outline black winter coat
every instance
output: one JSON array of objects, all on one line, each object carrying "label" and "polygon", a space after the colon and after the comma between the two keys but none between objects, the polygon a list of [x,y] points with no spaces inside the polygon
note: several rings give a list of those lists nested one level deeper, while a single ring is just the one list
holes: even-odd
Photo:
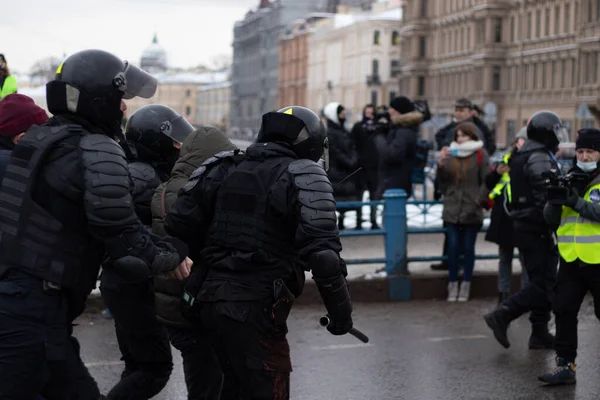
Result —
[{"label": "black winter coat", "polygon": [[[485,240],[489,242],[495,243],[504,248],[511,248],[516,246],[513,236],[513,222],[509,215],[507,214],[505,206],[506,199],[504,193],[494,198],[494,206],[493,204],[488,230],[485,236]],[[485,183],[486,187],[490,192],[501,179],[501,175],[494,170],[486,176]]]},{"label": "black winter coat", "polygon": [[351,178],[346,180],[337,186],[339,182],[354,172],[358,167],[358,156],[352,136],[342,127],[328,119],[327,124],[329,144],[329,155],[330,163],[328,173],[329,178],[334,188],[334,194],[336,201],[353,201],[358,199],[356,180]]},{"label": "black winter coat", "polygon": [[380,150],[380,184],[378,192],[378,197],[382,196],[385,191],[389,189],[402,189],[406,191],[409,198],[412,194],[412,176],[416,158],[416,143],[419,131],[419,125],[423,120],[423,115],[419,112],[413,112],[402,115],[392,120],[393,125],[385,138],[377,136],[378,146]]},{"label": "black winter coat", "polygon": [[9,138],[4,137],[0,137],[0,183],[1,183],[7,166],[8,166],[13,146],[9,146],[13,143],[11,141],[9,145]]}]

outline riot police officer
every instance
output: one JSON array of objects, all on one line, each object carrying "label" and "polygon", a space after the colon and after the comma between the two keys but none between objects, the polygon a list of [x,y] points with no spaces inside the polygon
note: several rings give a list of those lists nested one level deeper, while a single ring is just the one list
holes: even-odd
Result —
[{"label": "riot police officer", "polygon": [[577,353],[577,316],[585,295],[590,291],[593,296],[596,316],[600,318],[600,232],[600,171],[598,167],[600,159],[600,129],[582,129],[579,133],[576,143],[577,164],[568,175],[570,183],[566,188],[557,188],[559,196],[549,194],[549,200],[543,213],[548,223],[557,230],[558,248],[561,256],[554,302],[554,311],[556,323],[556,369],[539,377],[541,381],[551,385],[564,384],[574,384],[576,380],[575,360]]},{"label": "riot police officer", "polygon": [[[132,398],[147,399],[159,393],[167,384],[173,368],[171,349],[166,329],[156,318],[152,279],[146,279],[134,282],[127,282],[122,276],[107,268],[101,275],[101,291],[103,300],[114,318],[117,340],[125,366],[121,379],[107,395],[107,399],[128,399]],[[133,184],[132,198],[136,213],[144,225],[151,226],[152,220],[150,203],[157,186],[168,178],[179,153],[182,141],[194,130],[193,126],[180,115],[170,108],[162,105],[149,105],[141,108],[132,114],[126,124],[125,133],[128,145],[134,146],[136,160],[128,165]]]},{"label": "riot police officer", "polygon": [[265,114],[256,143],[248,147],[245,154],[221,153],[208,160],[194,172],[165,220],[166,231],[198,249],[203,263],[195,265],[183,297],[200,318],[204,332],[214,346],[224,369],[224,382],[220,400],[247,398],[267,398],[288,399],[291,365],[286,322],[293,300],[302,293],[306,270],[311,270],[332,322],[327,329],[334,335],[344,335],[352,328],[351,303],[346,278],[346,265],[339,255],[341,249],[332,187],[325,171],[317,162],[327,151],[326,131],[317,114],[303,107],[293,106]]},{"label": "riot police officer", "polygon": [[560,117],[551,111],[540,111],[532,116],[527,125],[527,140],[520,150],[512,157],[509,163],[510,170],[511,196],[509,207],[510,215],[513,220],[515,240],[523,261],[530,283],[517,293],[500,304],[496,310],[485,315],[485,321],[492,330],[499,343],[506,348],[511,347],[506,334],[510,322],[529,311],[532,331],[529,341],[529,349],[553,348],[554,337],[548,332],[548,325],[552,303],[551,299],[556,276],[558,253],[553,231],[544,219],[543,212],[546,201],[546,194],[544,173],[559,168],[554,154],[557,150],[564,131]]},{"label": "riot police officer", "polygon": [[129,164],[130,173],[135,186],[132,195],[136,212],[145,226],[152,226],[152,217],[150,205],[154,192],[159,184],[168,180],[174,165],[179,156],[179,151],[184,140],[195,128],[181,115],[169,107],[162,105],[147,105],[134,112],[128,120],[125,129],[125,133],[128,143],[133,144],[135,149],[134,161]]},{"label": "riot police officer", "polygon": [[98,50],[86,50],[71,55],[59,66],[55,80],[47,83],[47,102],[49,110],[54,116],[44,125],[31,127],[14,149],[0,189],[0,339],[0,398],[8,400],[33,399],[39,392],[46,400],[65,399],[97,399],[101,397],[96,384],[81,360],[77,341],[72,335],[72,321],[84,310],[86,297],[95,286],[101,261],[107,257],[107,266],[130,278],[171,272],[181,278],[187,275],[191,262],[187,257],[187,247],[176,239],[152,237],[140,223],[131,205],[130,180],[124,151],[113,138],[122,134],[120,128],[124,98],[151,97],[156,89],[156,80],[143,71],[109,53]]}]

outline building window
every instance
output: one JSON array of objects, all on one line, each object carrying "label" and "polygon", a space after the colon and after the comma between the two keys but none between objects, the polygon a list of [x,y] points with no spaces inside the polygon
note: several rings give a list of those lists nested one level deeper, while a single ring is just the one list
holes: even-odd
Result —
[{"label": "building window", "polygon": [[565,24],[564,33],[569,33],[571,29],[570,26],[570,6],[571,5],[567,4],[565,6]]},{"label": "building window", "polygon": [[536,38],[542,37],[541,36],[541,10],[537,10],[536,13]]},{"label": "building window", "polygon": [[556,5],[554,11],[554,20],[555,18],[554,25],[554,31],[556,35],[558,35],[560,31],[559,29],[560,27],[560,14],[561,16],[560,9],[560,5]]},{"label": "building window", "polygon": [[502,18],[495,18],[494,25],[494,35],[495,43],[501,43],[502,41]]},{"label": "building window", "polygon": [[565,128],[568,134],[568,137],[571,138],[572,127],[573,121],[571,120],[561,120],[563,121],[563,125]]},{"label": "building window", "polygon": [[378,105],[378,92],[376,90],[372,90],[371,93],[371,101],[370,103],[376,106]]},{"label": "building window", "polygon": [[380,31],[378,30],[377,29],[374,33],[373,40],[373,44],[378,45],[380,44]]},{"label": "building window", "polygon": [[396,92],[392,91],[390,91],[389,96],[389,103],[391,103],[391,102],[395,97],[396,99]]},{"label": "building window", "polygon": [[561,88],[566,88],[567,86],[567,60],[562,60],[561,65],[562,68],[561,69],[562,74],[561,75]]},{"label": "building window", "polygon": [[485,39],[486,21],[482,20],[476,23],[476,43],[478,44],[485,43]]},{"label": "building window", "polygon": [[582,128],[585,129],[593,129],[594,127],[594,120],[592,119],[584,119],[582,122]]},{"label": "building window", "polygon": [[532,39],[532,18],[533,20],[532,14],[530,11],[527,15],[527,39]]},{"label": "building window", "polygon": [[596,20],[599,21],[600,21],[600,0],[596,0]]},{"label": "building window", "polygon": [[511,43],[515,41],[515,17],[511,17],[510,24],[510,41]]},{"label": "building window", "polygon": [[552,86],[553,88],[557,88],[559,87],[559,83],[557,80],[558,61],[553,61],[552,64],[552,73],[551,71],[552,77]]},{"label": "building window", "polygon": [[546,63],[540,63],[542,71],[541,78],[541,85],[542,89],[545,89],[547,87],[547,83],[546,81],[547,77],[546,70]]},{"label": "building window", "polygon": [[506,136],[507,140],[507,145],[514,142],[515,141],[516,131],[516,120],[507,120],[506,122],[507,132]]},{"label": "building window", "polygon": [[427,17],[428,0],[421,0],[421,3],[420,16],[423,18]]},{"label": "building window", "polygon": [[391,71],[391,75],[392,77],[396,77],[400,75],[400,61],[398,60],[392,60],[390,66]]},{"label": "building window", "polygon": [[419,39],[419,58],[422,59],[426,57],[426,37],[424,36],[420,36]]},{"label": "building window", "polygon": [[191,114],[191,108],[190,106],[186,106],[185,112],[186,114],[186,116],[190,116]]},{"label": "building window", "polygon": [[399,35],[398,31],[393,31],[392,36],[392,45],[397,46],[395,45],[399,45],[400,41]]},{"label": "building window", "polygon": [[372,62],[372,75],[375,76],[379,75],[379,62],[377,59],[373,59]]},{"label": "building window", "polygon": [[424,96],[425,94],[425,77],[423,76],[418,76],[418,82],[417,95],[420,96]]},{"label": "building window", "polygon": [[191,90],[187,89],[189,90],[186,90],[186,97],[190,97],[191,95]]},{"label": "building window", "polygon": [[496,91],[500,91],[501,81],[501,67],[499,66],[494,66],[493,69],[493,73],[492,90]]},{"label": "building window", "polygon": [[547,38],[550,34],[550,20],[551,22],[550,13],[550,8],[546,8],[545,11],[545,19],[544,30],[544,34]]}]

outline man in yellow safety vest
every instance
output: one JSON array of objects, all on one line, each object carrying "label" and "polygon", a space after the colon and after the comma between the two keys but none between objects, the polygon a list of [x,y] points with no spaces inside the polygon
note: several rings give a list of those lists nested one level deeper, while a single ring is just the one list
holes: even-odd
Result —
[{"label": "man in yellow safety vest", "polygon": [[556,368],[538,379],[550,385],[572,384],[576,382],[575,363],[577,344],[577,318],[580,307],[588,290],[593,295],[596,315],[600,319],[600,171],[598,167],[600,159],[600,129],[581,129],[576,142],[577,163],[571,172],[578,175],[580,179],[573,180],[572,188],[560,200],[550,195],[544,211],[544,216],[549,225],[557,227],[556,231],[560,256],[560,265],[553,308],[556,324]]}]

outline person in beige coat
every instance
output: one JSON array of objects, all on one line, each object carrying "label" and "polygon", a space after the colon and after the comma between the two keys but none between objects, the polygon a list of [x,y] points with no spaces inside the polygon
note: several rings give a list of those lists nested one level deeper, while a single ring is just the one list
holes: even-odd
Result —
[{"label": "person in beige coat", "polygon": [[[456,126],[452,142],[449,147],[441,149],[437,172],[437,177],[440,184],[444,189],[443,211],[442,218],[447,228],[449,281],[448,288],[448,301],[468,301],[470,294],[470,287],[475,261],[475,243],[483,222],[483,210],[481,206],[481,199],[486,195],[485,178],[490,171],[488,155],[484,148],[484,143],[479,139],[476,126],[470,122],[462,122]],[[464,272],[462,286],[458,281],[458,260],[460,252],[459,244],[462,244],[464,252]]]}]

